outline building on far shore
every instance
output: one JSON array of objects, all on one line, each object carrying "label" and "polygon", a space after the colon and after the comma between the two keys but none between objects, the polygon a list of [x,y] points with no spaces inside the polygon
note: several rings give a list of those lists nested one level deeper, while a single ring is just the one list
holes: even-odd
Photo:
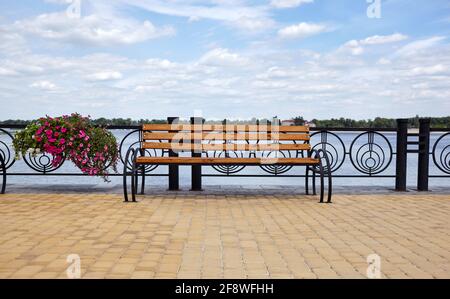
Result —
[{"label": "building on far shore", "polygon": [[[295,126],[296,124],[295,125],[295,120],[291,119],[289,120],[282,120],[281,123],[282,126]],[[311,122],[305,120],[304,123],[305,126],[308,126],[312,128],[316,127],[315,123]]]},{"label": "building on far shore", "polygon": [[292,120],[282,120],[281,125],[284,126],[293,126],[295,125],[295,121],[291,119]]},{"label": "building on far shore", "polygon": [[306,121],[305,120],[305,125],[310,127],[311,128],[315,128],[316,126],[316,124],[312,122]]}]

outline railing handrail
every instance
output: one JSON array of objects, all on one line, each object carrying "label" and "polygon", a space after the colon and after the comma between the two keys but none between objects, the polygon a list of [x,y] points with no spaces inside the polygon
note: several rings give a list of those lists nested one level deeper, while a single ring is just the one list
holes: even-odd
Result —
[{"label": "railing handrail", "polygon": [[[429,119],[420,120],[422,130],[414,129],[408,129],[408,119],[400,119],[396,121],[399,128],[366,127],[362,128],[336,127],[311,127],[312,136],[316,136],[315,141],[320,137],[320,141],[315,145],[320,144],[325,147],[329,145],[335,150],[334,171],[339,170],[345,161],[350,161],[352,173],[340,173],[335,177],[351,177],[366,178],[375,177],[382,178],[394,177],[396,181],[396,191],[407,191],[407,170],[408,154],[415,154],[419,155],[422,174],[418,184],[420,190],[427,190],[427,178],[450,177],[450,169],[448,165],[447,155],[443,152],[448,149],[448,141],[450,137],[450,128],[429,128]],[[42,166],[39,161],[26,163],[36,174],[25,172],[9,173],[13,175],[80,175],[72,173],[53,172],[55,169],[47,165]],[[120,153],[124,152],[121,148],[129,145],[124,140],[129,140],[140,134],[141,125],[111,125],[105,127],[111,130],[129,130],[121,140],[120,145]],[[8,129],[16,130],[25,128],[27,124],[2,123],[0,127],[0,135],[9,135],[10,138],[14,138]],[[366,159],[372,159],[372,164],[365,164],[360,154],[366,151],[376,151],[377,147],[372,145],[377,145],[382,152],[378,165],[371,156],[365,155]],[[9,167],[14,164],[11,150],[9,149],[10,143],[0,142],[0,152],[6,146],[4,156],[8,154]],[[177,173],[174,169],[170,169],[168,174],[171,188],[177,187]],[[426,166],[430,164],[430,159],[444,175],[430,175],[429,171]],[[383,172],[391,166],[392,157],[396,159],[395,174],[390,175]],[[340,134],[346,135],[346,132],[356,135],[352,140],[343,141]],[[430,144],[430,132],[441,133],[439,138]],[[220,169],[215,169],[221,174],[213,174],[210,176],[222,176],[224,172]],[[149,173],[156,168],[146,169],[146,175],[160,175]],[[270,175],[274,175],[273,169],[264,168]],[[392,146],[393,140],[395,134],[397,146]],[[27,162],[32,157],[24,157]],[[238,173],[233,171],[233,175],[243,175]],[[281,175],[277,169],[274,174]],[[122,155],[120,162],[124,162]],[[178,118],[168,118],[168,122],[172,119]],[[296,174],[291,177],[300,176]]]},{"label": "railing handrail", "polygon": [[[331,131],[339,131],[343,132],[347,131],[349,132],[353,131],[356,132],[375,131],[386,132],[396,132],[397,128],[374,128],[376,127],[363,128],[329,127],[311,127],[310,130],[313,131],[324,131],[322,130]],[[142,125],[111,125],[106,127],[107,129],[114,130],[131,130],[140,129]],[[0,124],[0,129],[23,129],[27,126],[23,124]]]},{"label": "railing handrail", "polygon": [[[126,130],[130,129],[131,130],[135,129],[139,129],[142,127],[139,125],[112,125],[110,126],[106,126],[106,128],[111,130],[118,129],[122,129]],[[28,125],[19,124],[0,124],[0,129],[23,129]]]},{"label": "railing handrail", "polygon": [[[396,132],[397,128],[368,127],[361,128],[339,127],[310,127],[310,131],[329,131],[352,132],[362,132],[369,131],[390,132]],[[140,129],[142,125],[110,125],[105,128],[112,130],[133,130]],[[0,129],[23,129],[27,126],[23,124],[0,124]],[[430,128],[431,132],[450,132],[450,128]],[[418,129],[417,127],[413,129]]]}]

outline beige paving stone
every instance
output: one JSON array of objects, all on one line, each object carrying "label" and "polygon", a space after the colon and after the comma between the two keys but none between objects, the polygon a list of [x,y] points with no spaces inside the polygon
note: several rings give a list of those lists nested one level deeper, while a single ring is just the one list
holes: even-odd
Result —
[{"label": "beige paving stone", "polygon": [[135,267],[135,265],[133,264],[123,264],[117,263],[119,264],[115,264],[115,265],[111,270],[111,274],[130,274],[134,271]]},{"label": "beige paving stone", "polygon": [[381,259],[382,278],[450,278],[450,230],[448,219],[450,204],[448,195],[421,194],[357,195],[335,195],[333,205],[319,205],[312,196],[260,194],[239,195],[231,194],[160,194],[141,197],[138,204],[123,205],[120,195],[106,194],[3,194],[0,206],[0,278],[67,278],[66,270],[69,265],[66,259],[69,254],[77,254],[81,257],[82,278],[322,278],[364,278],[368,267],[366,259],[369,254],[378,254]]},{"label": "beige paving stone", "polygon": [[[31,278],[36,279],[53,279],[58,277],[59,273],[53,272],[42,272],[42,271],[37,273]],[[98,277],[98,275],[95,276]]]},{"label": "beige paving stone", "polygon": [[102,271],[94,271],[90,272],[87,272],[83,275],[82,276],[83,279],[102,279],[106,277],[107,273],[108,272]]},{"label": "beige paving stone", "polygon": [[155,273],[150,271],[134,271],[132,275],[131,276],[132,279],[149,279],[154,278]]},{"label": "beige paving stone", "polygon": [[21,268],[11,276],[14,278],[23,278],[21,277],[27,278],[31,278],[38,273],[43,269],[43,267],[38,265],[33,266],[29,265]]}]

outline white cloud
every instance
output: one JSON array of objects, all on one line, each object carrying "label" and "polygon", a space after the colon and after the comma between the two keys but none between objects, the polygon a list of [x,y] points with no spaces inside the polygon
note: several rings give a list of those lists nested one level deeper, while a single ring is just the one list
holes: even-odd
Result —
[{"label": "white cloud", "polygon": [[303,38],[318,34],[324,32],[328,30],[326,26],[322,24],[307,23],[303,22],[298,24],[289,26],[281,29],[278,31],[278,35],[282,38]]},{"label": "white cloud", "polygon": [[203,80],[202,83],[210,87],[220,87],[225,88],[230,86],[230,85],[238,80],[238,78],[210,78]]},{"label": "white cloud", "polygon": [[434,75],[443,74],[449,72],[449,66],[445,66],[441,64],[436,64],[438,65],[420,67],[416,67],[412,69],[412,74],[417,75]]},{"label": "white cloud", "polygon": [[175,0],[170,1],[152,0],[118,0],[121,4],[134,6],[152,12],[165,15],[184,17],[188,18],[188,21],[196,21],[201,19],[221,21],[235,28],[255,32],[259,32],[274,26],[275,22],[271,17],[270,10],[270,6],[265,4],[261,5],[251,5],[243,1],[238,1],[234,0],[230,1],[217,0],[209,1],[197,1]]},{"label": "white cloud", "polygon": [[50,3],[63,5],[67,5],[72,3],[74,1],[72,0],[45,0],[45,2]]},{"label": "white cloud", "polygon": [[52,91],[57,89],[57,86],[53,83],[49,81],[45,81],[45,80],[43,81],[38,81],[31,84],[30,87],[46,91]]},{"label": "white cloud", "polygon": [[24,54],[28,52],[28,49],[26,41],[21,35],[15,32],[4,26],[0,26],[0,54],[9,56],[13,55]]},{"label": "white cloud", "polygon": [[364,53],[364,49],[361,45],[359,41],[355,40],[350,40],[352,41],[349,41],[342,46],[340,48],[338,51],[346,52],[350,52],[351,54],[355,56],[360,55]]},{"label": "white cloud", "polygon": [[400,56],[411,56],[422,53],[424,51],[433,47],[434,47],[447,38],[440,36],[436,36],[429,38],[420,40],[412,42],[404,46],[397,51],[396,54]]},{"label": "white cloud", "polygon": [[169,69],[177,67],[177,64],[166,59],[148,59],[146,62],[146,66],[148,66],[152,68],[163,69]]},{"label": "white cloud", "polygon": [[376,35],[372,36],[360,41],[361,45],[377,45],[381,44],[392,43],[402,41],[408,39],[408,36],[402,34],[396,33],[395,34],[389,35]]},{"label": "white cloud", "polygon": [[87,79],[91,81],[105,81],[122,79],[123,76],[122,73],[115,71],[103,71],[105,72],[100,72],[92,74],[87,76]]},{"label": "white cloud", "polygon": [[386,58],[383,57],[378,60],[378,64],[383,65],[388,65],[392,63],[391,60],[390,60]]},{"label": "white cloud", "polygon": [[248,63],[248,60],[240,55],[232,52],[228,49],[221,48],[217,48],[210,51],[205,54],[200,58],[199,63],[202,64],[212,66],[242,66]]},{"label": "white cloud", "polygon": [[19,74],[16,71],[6,68],[0,67],[0,76],[11,76]]},{"label": "white cloud", "polygon": [[[337,117],[350,114],[352,118],[365,118],[381,115],[391,117],[415,115],[419,110],[428,115],[439,114],[450,109],[447,99],[450,95],[450,45],[440,42],[411,56],[401,57],[393,55],[391,44],[376,44],[377,51],[369,52],[370,45],[362,46],[359,39],[348,43],[346,51],[367,48],[368,55],[352,56],[351,52],[331,51],[316,52],[271,48],[269,52],[248,49],[240,50],[217,47],[189,61],[173,61],[152,56],[141,58],[131,58],[110,54],[95,54],[67,57],[49,54],[31,54],[0,58],[1,72],[15,72],[15,76],[2,76],[0,82],[0,101],[4,108],[0,113],[0,118],[25,118],[40,117],[43,105],[49,115],[58,115],[75,111],[97,117],[163,118],[169,115],[189,117],[195,109],[202,109],[206,118],[230,118],[271,117],[273,112],[283,118],[302,114],[308,118]],[[15,105],[5,105],[13,100]],[[65,105],[60,105],[63,97]]]},{"label": "white cloud", "polygon": [[231,26],[247,30],[243,32],[247,32],[250,31],[250,33],[254,32],[258,32],[271,28],[275,27],[275,23],[272,19],[268,18],[255,18],[241,17],[238,19],[234,20],[228,24],[232,25]]},{"label": "white cloud", "polygon": [[229,3],[226,1],[212,1],[208,3],[205,3],[201,1],[183,1],[174,0],[170,1],[154,0],[118,0],[118,2],[129,5],[160,14],[190,18],[192,17],[196,17],[204,19],[211,19],[225,21],[236,21],[243,17],[255,19],[263,18],[268,16],[268,10],[266,6],[262,5],[257,5],[249,6],[244,4],[240,1],[233,1]]},{"label": "white cloud", "polygon": [[297,7],[303,4],[309,3],[313,3],[315,1],[313,0],[272,0],[271,3],[272,6],[278,8],[290,8]]},{"label": "white cloud", "polygon": [[408,36],[398,33],[390,35],[377,35],[371,36],[361,40],[353,40],[349,41],[339,48],[340,51],[346,51],[351,53],[352,55],[357,56],[363,54],[365,50],[364,46],[369,46],[382,45],[390,43],[394,43],[406,40]]},{"label": "white cloud", "polygon": [[97,46],[106,46],[120,44],[133,44],[160,37],[174,34],[174,29],[170,27],[157,28],[151,22],[147,21],[140,23],[134,20],[115,18],[105,18],[99,15],[91,15],[79,18],[69,18],[64,12],[58,13],[42,14],[33,19],[17,21],[14,25],[17,30],[44,38],[52,40],[67,42],[75,44],[85,44]]},{"label": "white cloud", "polygon": [[188,20],[188,22],[192,23],[193,22],[197,22],[201,20],[201,18],[197,16],[190,16]]}]

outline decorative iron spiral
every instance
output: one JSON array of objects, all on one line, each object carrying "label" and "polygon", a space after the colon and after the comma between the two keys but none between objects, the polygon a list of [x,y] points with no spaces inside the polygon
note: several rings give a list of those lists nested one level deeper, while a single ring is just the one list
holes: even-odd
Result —
[{"label": "decorative iron spiral", "polygon": [[[392,146],[387,138],[379,133],[370,131],[358,135],[353,141],[350,147],[350,158],[353,166],[360,172],[369,175],[373,175],[381,173],[388,168],[392,161],[393,155]],[[387,152],[384,152],[386,148]]]},{"label": "decorative iron spiral", "polygon": [[[287,158],[303,156],[303,151],[291,151],[287,150],[285,151],[263,151],[261,155],[263,159],[264,158],[270,159],[277,158]],[[260,168],[264,170],[266,172],[275,175],[279,175],[287,172],[291,170],[293,167],[288,165],[266,164],[268,165],[261,165]],[[294,144],[296,144],[296,141],[293,141]]]},{"label": "decorative iron spiral", "polygon": [[11,143],[8,143],[2,140],[0,140],[0,155],[3,157],[6,168],[7,169],[8,169],[15,163],[14,154],[11,148],[13,148],[9,145],[12,144],[12,140],[15,138],[11,134],[3,129],[0,129],[0,133],[6,135],[7,139],[11,139]]},{"label": "decorative iron spiral", "polygon": [[[272,164],[268,164],[266,165],[260,165],[260,168],[264,170],[266,172],[275,175],[279,175],[287,172],[293,168],[293,166],[285,165],[279,165],[275,164],[271,165]],[[291,158],[291,152],[289,151],[263,151],[262,154],[262,158],[272,159],[281,158]],[[296,156],[298,156],[298,152],[296,152]]]},{"label": "decorative iron spiral", "polygon": [[[341,168],[346,158],[346,148],[344,143],[340,137],[336,134],[328,131],[319,131],[311,134],[311,143],[314,144],[311,149],[321,149],[327,153],[330,161],[330,166],[332,174],[336,171]],[[313,142],[315,136],[320,137],[320,142],[317,143]],[[326,166],[324,166],[326,171],[328,170]]]},{"label": "decorative iron spiral", "polygon": [[44,154],[39,154],[35,155],[29,154],[23,156],[24,162],[32,169],[43,174],[53,172],[60,168],[64,163],[65,161],[65,157],[63,157],[60,163],[56,166],[52,165],[53,156],[46,153],[42,153]]},{"label": "decorative iron spiral", "polygon": [[[119,147],[119,156],[124,166],[125,164],[130,171],[132,166],[132,161],[125,161],[125,156],[129,148],[138,148],[140,145],[140,132],[142,132],[138,129],[128,133],[122,140]],[[145,156],[150,157],[162,157],[167,152],[163,150],[149,149],[145,149]],[[144,169],[146,173],[154,171],[159,165],[145,165]],[[126,139],[137,140],[130,145],[131,146],[125,147]],[[139,166],[139,171],[143,170]],[[140,154],[138,152],[138,157]]]},{"label": "decorative iron spiral", "polygon": [[[450,174],[450,133],[448,133],[443,135],[434,143],[433,150],[432,152],[434,164],[443,172],[447,174]],[[442,149],[441,147],[440,149],[441,145],[442,143]]]},{"label": "decorative iron spiral", "polygon": [[[221,173],[228,174],[235,174],[243,170],[246,167],[243,165],[212,165],[211,167],[217,171]],[[217,158],[225,158],[229,157],[238,158],[243,158],[244,156],[242,152],[240,151],[214,151],[212,155],[212,157]],[[210,156],[208,152],[206,153],[208,157]]]}]

